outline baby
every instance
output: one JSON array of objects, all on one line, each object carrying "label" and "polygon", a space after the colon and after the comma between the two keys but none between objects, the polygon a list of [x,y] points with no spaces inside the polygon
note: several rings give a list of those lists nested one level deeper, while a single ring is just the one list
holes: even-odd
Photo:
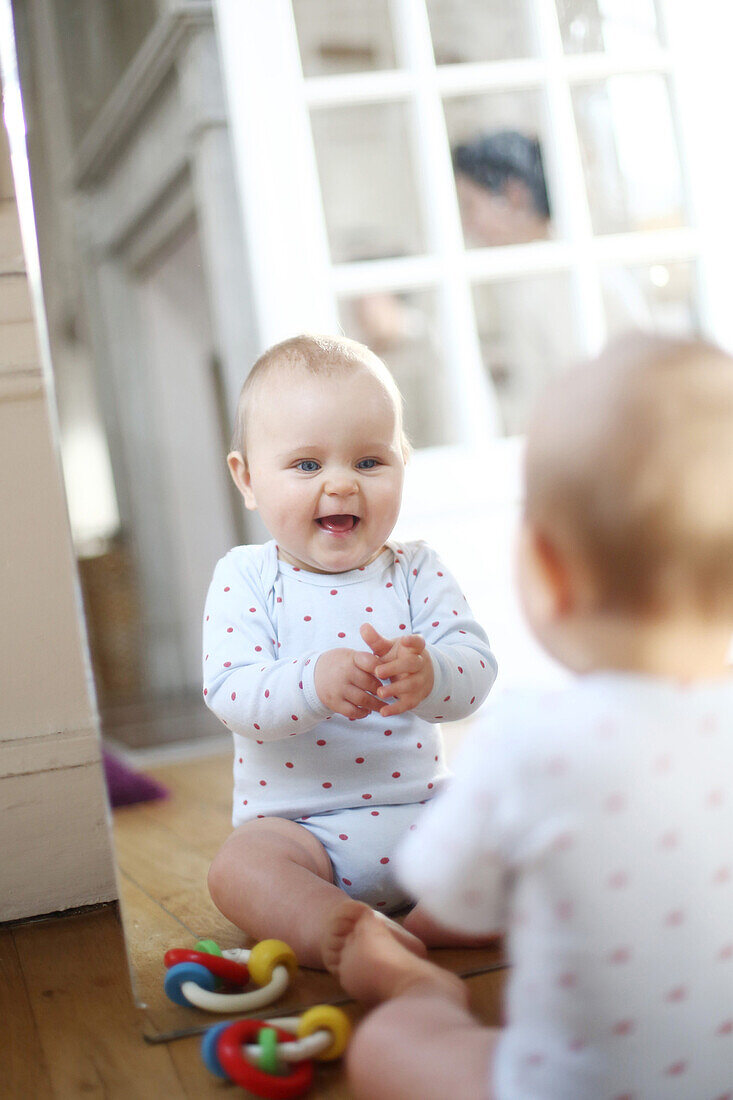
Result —
[{"label": "baby", "polygon": [[[229,468],[248,508],[258,510],[274,541],[234,548],[217,564],[206,602],[204,629],[204,694],[206,703],[234,733],[234,831],[213,861],[208,884],[213,901],[227,918],[256,938],[280,937],[292,946],[303,966],[323,967],[322,934],[347,893],[386,914],[410,904],[411,896],[394,880],[392,858],[396,844],[417,822],[424,803],[432,799],[447,777],[438,722],[464,718],[480,707],[496,676],[496,662],[457,585],[433,551],[424,544],[388,541],[399,514],[407,452],[399,392],[384,364],[364,346],[345,339],[299,336],[272,347],[254,366],[242,389]],[[407,932],[386,921],[391,931],[424,952],[413,933],[430,942],[455,942],[455,937],[425,918],[418,906],[405,921]]]},{"label": "baby", "polygon": [[501,1100],[656,1100],[663,1097],[710,1100],[733,1096],[733,677],[725,660],[733,631],[733,359],[706,343],[635,337],[609,348],[599,361],[561,376],[550,386],[527,437],[525,514],[519,556],[520,586],[527,618],[547,650],[578,675],[564,691],[505,696],[493,709],[487,727],[464,746],[455,777],[397,852],[398,878],[436,920],[470,934],[507,930],[512,963],[502,1031],[481,1027],[467,1009],[467,992],[456,978],[410,953],[353,901],[343,903],[324,939],[324,959],[349,993],[369,1003],[384,1002],[362,1025],[350,1048],[349,1069],[355,1097],[391,1100],[497,1097]]}]

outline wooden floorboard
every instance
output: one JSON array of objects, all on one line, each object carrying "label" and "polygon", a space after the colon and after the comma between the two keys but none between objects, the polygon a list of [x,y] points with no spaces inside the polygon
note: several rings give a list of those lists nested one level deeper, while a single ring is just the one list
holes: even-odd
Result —
[{"label": "wooden floorboard", "polygon": [[0,1094],[15,1097],[33,1097],[51,1094],[50,1080],[41,1049],[41,1045],[24,975],[12,930],[5,930],[0,935],[0,1018],[2,1022],[0,1029],[0,1079],[2,1083]]},{"label": "wooden floorboard", "polygon": [[[163,993],[163,955],[170,946],[192,946],[198,936],[212,937],[224,947],[244,944],[245,936],[217,912],[206,891],[206,873],[211,859],[229,830],[231,761],[229,755],[146,770],[170,788],[169,799],[116,811],[114,825],[127,947],[133,971],[137,1005],[132,994],[123,934],[116,907],[0,929],[0,1096],[5,1100],[67,1100],[78,1097],[102,1097],[106,1100],[207,1100],[229,1095],[224,1084],[209,1074],[200,1060],[198,1036],[150,1043],[181,1029],[208,1027],[219,1018],[170,1003]],[[344,997],[329,974],[302,969],[285,997],[268,1014],[287,1014],[289,1007],[340,1000]],[[486,1024],[498,1024],[504,971],[496,971],[467,979],[474,1011]],[[350,1100],[341,1063],[318,1066],[313,1100]],[[459,972],[501,961],[498,951],[446,951],[430,953],[442,965]],[[361,1016],[357,1005],[348,1005],[347,1011],[355,1021]]]},{"label": "wooden floorboard", "polygon": [[[210,861],[231,829],[231,754],[227,752],[212,757],[145,769],[170,790],[168,799],[118,810],[115,814],[115,834],[123,909],[136,991],[145,1007],[146,1035],[166,1036],[189,1028],[209,1026],[211,1016],[197,1009],[173,1005],[164,994],[162,958],[168,947],[192,946],[198,937],[213,938],[224,948],[248,944],[244,934],[220,915],[207,895],[206,878]],[[285,1015],[317,1003],[344,1001],[344,995],[331,975],[301,968],[290,988],[269,1013]],[[437,963],[458,973],[496,965],[502,957],[496,949],[478,950],[445,950],[431,953]]]}]

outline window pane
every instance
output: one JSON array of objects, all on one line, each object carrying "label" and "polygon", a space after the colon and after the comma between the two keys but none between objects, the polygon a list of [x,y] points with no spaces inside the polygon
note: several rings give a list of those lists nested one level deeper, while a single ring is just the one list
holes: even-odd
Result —
[{"label": "window pane", "polygon": [[672,120],[666,81],[660,76],[617,76],[596,84],[577,86],[572,93],[594,231],[599,234],[678,226],[685,220],[679,158]]},{"label": "window pane", "polygon": [[388,0],[314,0],[293,0],[293,11],[297,29],[303,72],[306,77],[351,72],[390,69],[395,67],[395,54],[388,9]]},{"label": "window pane", "polygon": [[437,64],[464,62],[474,62],[528,57],[534,54],[531,17],[528,0],[510,3],[505,0],[427,0],[435,57]]},{"label": "window pane", "polygon": [[629,327],[628,301],[632,300],[639,314],[637,325],[664,335],[691,336],[698,332],[695,286],[695,268],[692,262],[675,262],[625,266],[609,266],[602,269],[602,284],[609,336],[616,335]]},{"label": "window pane", "polygon": [[326,221],[333,263],[408,255],[423,252],[425,248],[414,177],[407,109],[404,104],[385,104],[318,109],[312,112],[312,125]]},{"label": "window pane", "polygon": [[474,301],[484,366],[491,379],[497,395],[505,433],[511,435],[523,432],[531,405],[547,378],[573,362],[578,353],[573,324],[571,289],[569,275],[562,273],[523,278],[479,285],[474,288]]},{"label": "window pane", "polygon": [[366,344],[382,358],[392,372],[403,395],[405,406],[405,425],[408,437],[415,448],[438,445],[456,441],[451,429],[451,391],[441,351],[437,320],[437,304],[434,290],[404,293],[375,293],[340,302],[340,315],[345,334]]},{"label": "window pane", "polygon": [[445,99],[444,106],[448,134],[453,156],[455,174],[466,247],[480,247],[517,243],[552,236],[552,225],[542,160],[541,101],[539,92],[529,91]]},{"label": "window pane", "polygon": [[598,52],[629,52],[659,46],[658,28],[654,0],[556,0],[558,15],[564,47],[567,53]]}]

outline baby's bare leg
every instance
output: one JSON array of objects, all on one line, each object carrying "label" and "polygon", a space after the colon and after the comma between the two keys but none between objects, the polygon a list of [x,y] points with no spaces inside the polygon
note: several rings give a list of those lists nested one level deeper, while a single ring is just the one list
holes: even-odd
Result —
[{"label": "baby's bare leg", "polygon": [[499,946],[503,935],[499,932],[491,935],[473,936],[455,931],[442,925],[433,919],[418,903],[407,915],[403,922],[403,927],[419,938],[428,947],[480,947]]},{"label": "baby's bare leg", "polygon": [[212,899],[224,916],[255,939],[276,938],[284,940],[293,948],[300,963],[306,966],[323,967],[319,942],[324,924],[332,910],[343,901],[343,892],[334,885],[331,864],[326,851],[317,839],[303,827],[290,820],[272,817],[252,820],[237,828],[227,839],[213,861],[208,875],[208,886]]},{"label": "baby's bare leg", "polygon": [[443,996],[441,991],[415,986],[412,991],[385,1002],[368,1015],[354,1035],[347,1053],[347,1072],[354,1100],[416,1100],[443,1100],[453,1097],[469,1100],[492,1100],[494,1094],[491,1083],[493,1054],[499,1037],[499,1030],[481,1026],[464,1007]]},{"label": "baby's bare leg", "polygon": [[324,941],[323,956],[349,993],[368,1004],[383,1002],[363,1021],[351,1043],[347,1057],[349,1080],[356,1100],[369,1100],[378,1095],[381,1100],[444,1100],[449,1096],[490,1098],[490,1059],[498,1037],[497,1030],[481,1027],[468,1012],[466,988],[457,977],[411,954],[382,926],[378,915],[356,902],[346,901],[335,915]]},{"label": "baby's bare leg", "polygon": [[[214,859],[209,872],[208,885],[212,899],[224,916],[256,940],[271,938],[282,939],[292,947],[300,964],[309,967],[324,968],[321,944],[324,929],[345,899],[345,894],[333,884],[332,865],[324,847],[306,828],[290,820],[273,817],[252,820],[237,828],[228,838]],[[416,950],[424,952],[424,945],[390,921],[390,927]]]}]

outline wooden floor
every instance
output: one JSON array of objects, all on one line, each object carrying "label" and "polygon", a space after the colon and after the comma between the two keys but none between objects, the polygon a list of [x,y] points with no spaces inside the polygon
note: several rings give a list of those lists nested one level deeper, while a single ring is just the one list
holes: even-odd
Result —
[{"label": "wooden floor", "polygon": [[[139,1007],[134,1004],[130,989],[122,930],[116,907],[0,929],[0,1097],[22,1100],[95,1096],[133,1100],[222,1097],[222,1085],[201,1064],[198,1034],[173,1039],[176,1034],[199,1031],[217,1020],[199,1010],[174,1006],[162,994],[163,954],[171,946],[191,946],[202,935],[226,947],[244,944],[242,933],[222,918],[208,898],[205,883],[209,861],[229,830],[231,756],[227,755],[146,770],[169,787],[170,799],[115,811],[115,834],[125,929]],[[486,1023],[497,1024],[504,969],[488,969],[502,964],[496,951],[434,951],[435,961],[463,974],[479,969],[487,971],[467,979],[475,1012]],[[302,969],[292,988],[268,1014],[285,1014],[309,1004],[344,1000],[331,976]],[[319,1065],[312,1097],[327,1100],[347,1100],[350,1094],[340,1064]],[[355,1021],[360,1017],[355,1005],[344,1006]]]}]

